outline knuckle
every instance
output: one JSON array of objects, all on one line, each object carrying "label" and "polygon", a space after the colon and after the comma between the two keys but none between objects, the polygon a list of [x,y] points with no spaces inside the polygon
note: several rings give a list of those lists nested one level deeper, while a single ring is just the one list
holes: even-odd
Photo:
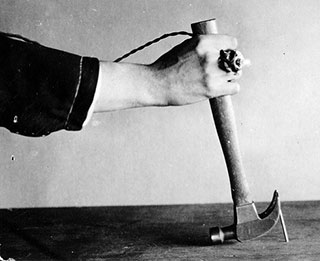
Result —
[{"label": "knuckle", "polygon": [[203,57],[207,52],[206,44],[205,43],[205,39],[203,35],[196,36],[198,37],[198,43],[195,49],[197,53],[200,57]]},{"label": "knuckle", "polygon": [[200,64],[204,73],[209,74],[209,75],[213,73],[218,66],[218,61],[217,57],[214,54],[208,53],[202,57],[200,57]]},{"label": "knuckle", "polygon": [[232,89],[233,93],[237,93],[240,92],[240,84],[238,83],[233,83],[233,88]]},{"label": "knuckle", "polygon": [[212,53],[216,53],[217,51],[217,49],[215,48],[213,35],[199,35],[199,40],[198,44],[196,48],[197,53],[201,56],[207,55]]}]

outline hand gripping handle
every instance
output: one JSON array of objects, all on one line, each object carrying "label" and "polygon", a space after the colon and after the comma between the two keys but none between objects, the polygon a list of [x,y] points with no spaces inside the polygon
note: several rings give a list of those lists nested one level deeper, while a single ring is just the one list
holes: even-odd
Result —
[{"label": "hand gripping handle", "polygon": [[[226,96],[210,99],[210,104],[216,127],[225,159],[228,171],[230,181],[232,197],[235,206],[251,203],[249,188],[244,171],[240,152],[235,118],[232,103],[230,95]],[[194,34],[217,34],[218,32],[215,19],[195,23],[191,25]]]}]

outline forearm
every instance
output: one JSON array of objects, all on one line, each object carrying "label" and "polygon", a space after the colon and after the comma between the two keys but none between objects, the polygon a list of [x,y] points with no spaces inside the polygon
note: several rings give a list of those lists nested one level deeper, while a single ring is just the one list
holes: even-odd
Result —
[{"label": "forearm", "polygon": [[228,73],[218,68],[217,61],[219,57],[220,50],[235,49],[237,45],[236,40],[232,37],[220,35],[213,35],[204,37],[195,37],[187,40],[167,52],[151,65],[143,65],[123,63],[117,63],[100,61],[98,85],[99,94],[94,107],[95,112],[118,110],[138,107],[155,106],[169,106],[184,105],[201,101],[210,98],[237,93],[239,90],[239,85],[234,81],[241,76],[241,71]]},{"label": "forearm", "polygon": [[165,93],[165,83],[153,68],[147,65],[143,65],[124,63],[117,63],[100,61],[99,77],[98,81],[99,91],[97,99],[94,106],[94,112],[98,112],[118,110],[132,108],[150,106],[163,106],[167,104]]}]

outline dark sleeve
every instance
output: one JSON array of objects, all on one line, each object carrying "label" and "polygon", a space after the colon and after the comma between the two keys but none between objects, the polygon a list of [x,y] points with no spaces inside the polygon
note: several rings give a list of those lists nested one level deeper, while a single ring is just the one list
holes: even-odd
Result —
[{"label": "dark sleeve", "polygon": [[0,126],[4,127],[12,132],[27,136],[43,136],[62,129],[69,130],[80,130],[93,100],[97,82],[99,70],[99,60],[96,58],[84,57],[43,46],[37,43],[20,39],[16,39],[0,33]]}]

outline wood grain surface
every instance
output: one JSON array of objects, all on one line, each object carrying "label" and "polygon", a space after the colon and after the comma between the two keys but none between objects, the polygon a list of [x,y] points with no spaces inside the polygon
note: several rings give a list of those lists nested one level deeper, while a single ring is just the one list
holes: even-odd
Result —
[{"label": "wood grain surface", "polygon": [[[319,260],[320,256],[320,201],[310,201],[306,202],[283,202],[282,207],[290,239],[290,243],[285,243],[279,222],[269,234],[255,240],[240,243],[235,241],[222,245],[211,246],[208,237],[208,231],[211,226],[222,225],[230,225],[233,221],[233,204],[178,205],[156,206],[107,207],[71,208],[47,208],[0,210],[1,227],[0,232],[0,256],[5,259],[10,257],[16,260],[232,260]],[[257,203],[257,207],[260,212],[267,207],[268,203]]]}]

